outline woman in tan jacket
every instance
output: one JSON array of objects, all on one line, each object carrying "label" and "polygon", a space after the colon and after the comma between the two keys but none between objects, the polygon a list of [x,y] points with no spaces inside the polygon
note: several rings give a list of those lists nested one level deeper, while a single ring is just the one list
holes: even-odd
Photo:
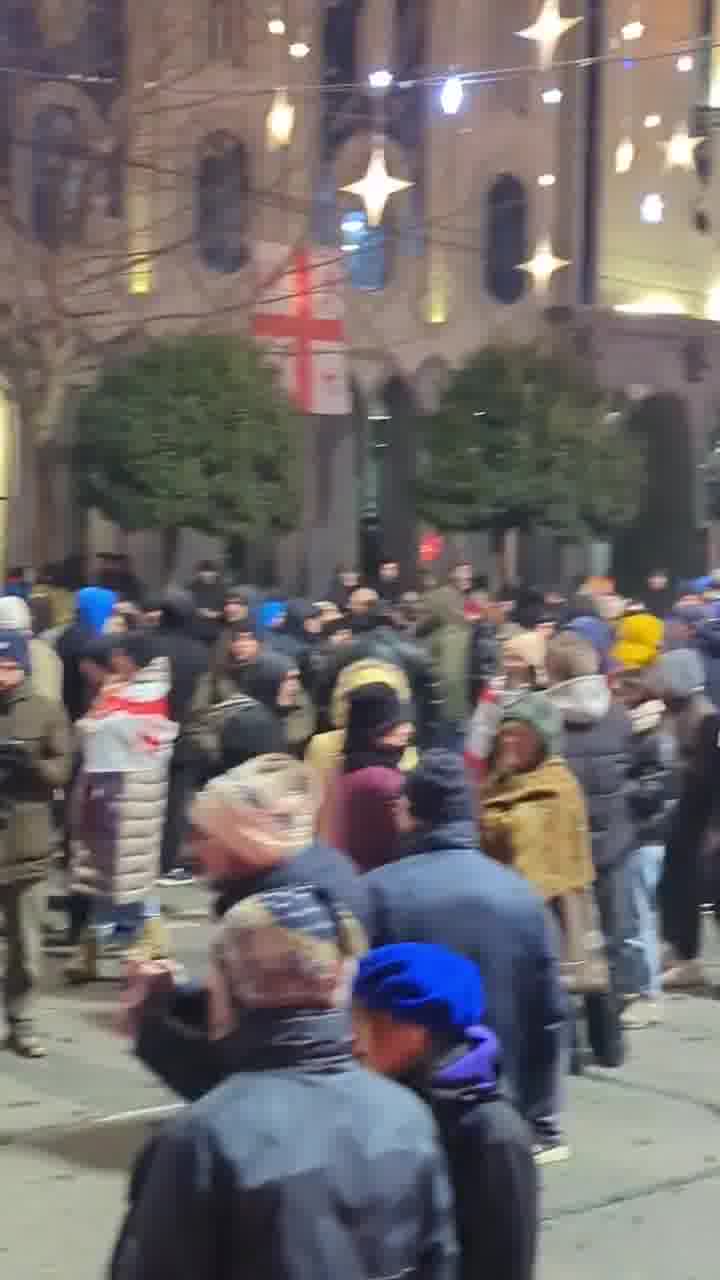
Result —
[{"label": "woman in tan jacket", "polygon": [[570,769],[559,755],[562,727],[559,714],[546,695],[534,691],[515,700],[504,712],[496,744],[490,777],[482,792],[482,807],[479,817],[482,847],[488,854],[513,867],[549,902],[591,885],[594,878],[588,823],[584,796]]}]

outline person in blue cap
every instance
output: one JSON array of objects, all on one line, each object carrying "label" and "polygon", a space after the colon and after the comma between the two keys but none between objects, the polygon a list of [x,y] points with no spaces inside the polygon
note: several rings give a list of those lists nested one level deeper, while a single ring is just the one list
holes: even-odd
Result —
[{"label": "person in blue cap", "polygon": [[496,1035],[482,1022],[486,1007],[483,981],[474,962],[442,946],[420,943],[401,943],[374,948],[359,961],[353,991],[356,1054],[371,1068],[410,1087],[431,1106],[446,1150],[455,1199],[456,1221],[461,1252],[460,1280],[531,1280],[535,1266],[538,1230],[538,1184],[530,1128],[502,1091],[500,1083],[501,1050]]}]

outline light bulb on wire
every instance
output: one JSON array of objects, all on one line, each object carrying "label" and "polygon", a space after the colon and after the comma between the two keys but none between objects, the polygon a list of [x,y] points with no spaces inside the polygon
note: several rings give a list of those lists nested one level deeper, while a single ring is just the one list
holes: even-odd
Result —
[{"label": "light bulb on wire", "polygon": [[295,59],[304,59],[310,52],[310,46],[305,40],[299,40],[290,44],[289,49],[290,56]]},{"label": "light bulb on wire", "polygon": [[615,165],[615,172],[618,174],[625,174],[631,171],[635,156],[635,147],[633,141],[628,135],[621,139],[616,148],[614,161]]},{"label": "light bulb on wire", "polygon": [[267,26],[268,32],[272,35],[284,35],[286,31],[286,26],[284,20],[278,17],[269,18]]},{"label": "light bulb on wire", "polygon": [[664,216],[664,201],[662,195],[653,191],[644,196],[641,202],[640,209],[640,214],[642,221],[649,224],[656,225],[662,223]]},{"label": "light bulb on wire", "polygon": [[379,69],[369,74],[368,79],[371,88],[383,90],[389,88],[393,81],[393,75],[388,69]]},{"label": "light bulb on wire", "polygon": [[542,100],[545,105],[557,105],[561,103],[563,99],[563,92],[558,86],[542,91]]},{"label": "light bulb on wire", "polygon": [[295,118],[295,108],[290,101],[285,88],[278,88],[276,92],[266,119],[266,138],[268,149],[272,151],[278,150],[288,146],[292,138]]},{"label": "light bulb on wire", "polygon": [[624,41],[635,41],[641,39],[645,32],[645,26],[640,20],[634,20],[625,24],[621,29],[621,35]]},{"label": "light bulb on wire", "polygon": [[688,54],[684,54],[677,57],[676,66],[677,70],[681,73],[688,73],[693,70],[694,60],[692,56]]},{"label": "light bulb on wire", "polygon": [[464,96],[464,90],[462,81],[460,77],[456,75],[451,75],[444,83],[441,91],[440,98],[441,108],[446,115],[456,115],[462,104]]}]

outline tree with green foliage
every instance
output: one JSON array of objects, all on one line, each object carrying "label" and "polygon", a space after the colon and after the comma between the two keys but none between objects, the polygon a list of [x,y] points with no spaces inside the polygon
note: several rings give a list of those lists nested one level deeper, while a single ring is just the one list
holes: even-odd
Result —
[{"label": "tree with green foliage", "polygon": [[421,515],[441,529],[456,531],[486,528],[500,531],[542,524],[567,537],[578,537],[589,531],[604,534],[632,519],[643,497],[643,452],[637,440],[625,432],[624,415],[597,384],[590,369],[568,354],[544,350],[537,343],[514,346],[491,345],[470,356],[451,376],[437,412],[420,424],[419,488],[418,503]]},{"label": "tree with green foliage", "polygon": [[280,387],[275,369],[255,344],[238,336],[184,336],[157,341],[126,362],[106,369],[79,405],[74,464],[81,498],[127,531],[161,530],[164,534],[169,569],[180,528],[188,527],[225,539],[240,535],[258,540],[295,528],[299,505],[301,424]]}]

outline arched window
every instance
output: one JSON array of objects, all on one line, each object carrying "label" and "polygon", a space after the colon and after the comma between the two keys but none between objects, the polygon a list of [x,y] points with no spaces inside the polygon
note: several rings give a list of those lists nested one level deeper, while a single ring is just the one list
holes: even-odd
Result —
[{"label": "arched window", "polygon": [[64,106],[47,106],[38,111],[33,122],[31,143],[32,163],[32,194],[31,215],[33,235],[50,249],[56,249],[65,244],[81,242],[86,207],[88,160],[77,110]]},{"label": "arched window", "polygon": [[487,291],[499,301],[506,304],[516,303],[523,295],[527,285],[526,273],[518,269],[519,264],[528,259],[528,206],[526,189],[523,183],[513,175],[505,174],[498,177],[490,187],[487,196],[487,220],[485,280]]},{"label": "arched window", "polygon": [[242,143],[225,131],[218,131],[208,136],[202,146],[195,177],[194,218],[196,242],[200,253],[207,266],[213,270],[227,274],[235,272],[247,263],[249,256],[247,241],[250,204],[249,162],[246,149]]},{"label": "arched window", "polygon": [[367,216],[363,210],[352,210],[343,212],[341,223],[341,248],[346,257],[347,273],[350,284],[357,289],[374,290],[383,289],[387,281],[388,270],[387,263],[388,249],[385,226],[372,227],[368,225]]}]

